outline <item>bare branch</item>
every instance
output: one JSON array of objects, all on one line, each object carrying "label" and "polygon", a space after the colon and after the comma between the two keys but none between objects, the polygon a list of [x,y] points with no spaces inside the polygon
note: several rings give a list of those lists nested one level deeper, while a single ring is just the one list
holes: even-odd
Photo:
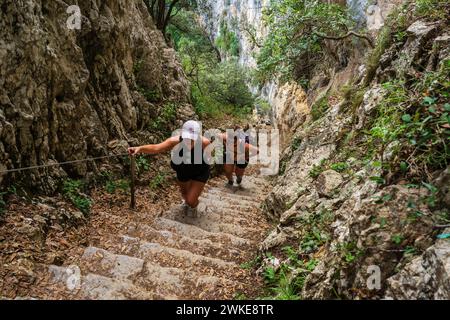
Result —
[{"label": "bare branch", "polygon": [[374,44],[373,41],[369,36],[362,34],[357,33],[353,31],[349,31],[348,33],[342,36],[334,36],[324,35],[317,32],[314,32],[315,35],[322,38],[332,40],[342,40],[351,36],[355,36],[359,38],[365,39],[368,43],[371,48],[374,48]]}]

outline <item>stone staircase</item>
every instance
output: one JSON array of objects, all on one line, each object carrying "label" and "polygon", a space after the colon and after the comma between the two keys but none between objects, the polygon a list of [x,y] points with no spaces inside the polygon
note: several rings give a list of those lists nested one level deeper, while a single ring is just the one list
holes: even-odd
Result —
[{"label": "stone staircase", "polygon": [[[241,264],[254,258],[259,244],[265,237],[269,227],[259,207],[270,185],[264,178],[251,176],[244,179],[243,188],[226,189],[223,179],[213,179],[200,200],[208,206],[206,212],[195,218],[183,215],[179,205],[174,205],[172,209],[147,223],[137,219],[126,225],[124,234],[111,234],[108,239],[104,239],[85,249],[75,268],[66,266],[42,265],[40,273],[42,275],[37,283],[45,293],[40,289],[38,299],[171,299],[233,299],[237,293],[250,292],[258,288],[258,281],[252,272],[242,268]],[[80,270],[80,277],[73,274],[74,270]]]}]

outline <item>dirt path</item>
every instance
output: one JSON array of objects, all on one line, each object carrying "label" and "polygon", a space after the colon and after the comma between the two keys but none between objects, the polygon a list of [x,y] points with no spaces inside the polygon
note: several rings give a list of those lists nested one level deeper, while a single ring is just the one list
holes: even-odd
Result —
[{"label": "dirt path", "polygon": [[[69,259],[71,266],[41,265],[35,285],[36,289],[31,291],[31,297],[39,299],[234,299],[237,294],[249,297],[255,296],[260,287],[253,271],[245,269],[240,265],[254,258],[259,244],[267,233],[269,226],[259,208],[262,200],[268,191],[269,183],[261,177],[249,176],[244,181],[242,190],[237,188],[230,190],[224,187],[224,178],[212,179],[201,199],[207,206],[206,213],[196,218],[184,216],[179,209],[179,203],[173,203],[170,209],[155,216],[146,216],[139,213],[134,216],[127,215],[121,218],[121,212],[108,212],[104,214],[109,218],[102,220],[104,233],[98,237],[98,230],[92,230],[89,238],[89,247],[79,248],[78,255]],[[80,277],[71,273],[81,271]]]}]

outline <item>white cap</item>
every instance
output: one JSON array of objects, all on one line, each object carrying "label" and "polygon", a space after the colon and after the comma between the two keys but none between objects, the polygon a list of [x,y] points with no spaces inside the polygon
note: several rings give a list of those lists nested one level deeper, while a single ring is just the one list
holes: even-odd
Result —
[{"label": "white cap", "polygon": [[183,139],[197,140],[201,134],[201,128],[200,124],[196,121],[191,120],[186,122],[183,126],[181,135]]}]

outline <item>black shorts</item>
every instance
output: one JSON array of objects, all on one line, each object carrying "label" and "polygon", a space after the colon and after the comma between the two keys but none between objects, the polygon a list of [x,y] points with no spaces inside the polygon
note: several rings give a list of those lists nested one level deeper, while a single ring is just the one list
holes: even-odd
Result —
[{"label": "black shorts", "polygon": [[185,166],[172,166],[172,168],[176,171],[177,179],[180,182],[198,181],[199,182],[205,183],[209,180],[210,174],[210,166],[202,166],[199,168],[194,166],[190,166],[189,165]]},{"label": "black shorts", "polygon": [[[249,163],[246,159],[245,163],[241,164],[238,164],[238,161],[235,161],[234,164],[237,168],[244,169],[246,169],[248,167]],[[227,164],[227,160],[226,153],[224,153],[223,158],[223,163],[226,164]]]},{"label": "black shorts", "polygon": [[246,169],[248,167],[249,163],[247,162],[246,162],[243,164],[238,164],[236,160],[235,165],[236,167],[242,169]]}]

